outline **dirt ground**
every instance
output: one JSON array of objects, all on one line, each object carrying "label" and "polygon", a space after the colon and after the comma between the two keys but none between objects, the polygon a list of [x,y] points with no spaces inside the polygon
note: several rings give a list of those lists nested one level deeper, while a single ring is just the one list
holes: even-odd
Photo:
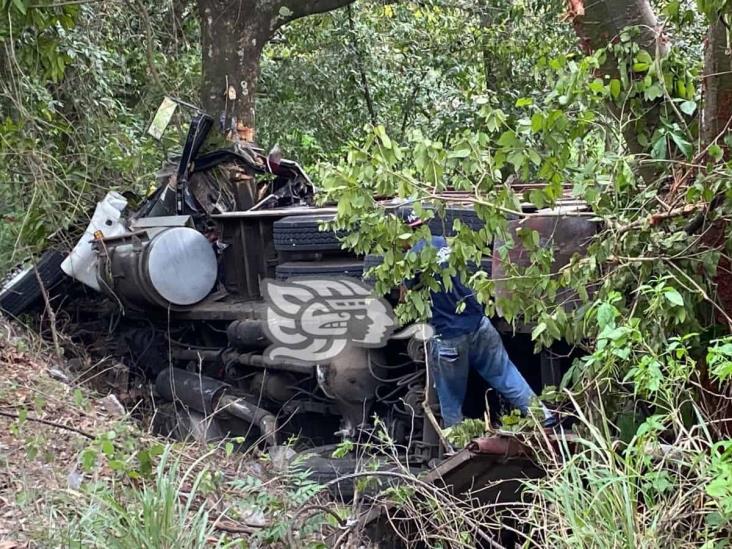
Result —
[{"label": "dirt ground", "polygon": [[0,548],[5,549],[28,546],[43,527],[45,505],[54,494],[68,489],[70,484],[77,486],[81,476],[78,466],[78,455],[96,434],[108,428],[113,419],[100,403],[92,399],[80,388],[74,388],[60,380],[68,380],[64,364],[50,353],[44,343],[4,319],[0,319],[0,469]]},{"label": "dirt ground", "polygon": [[[263,495],[255,490],[259,486],[271,486],[268,493],[272,501],[289,496],[287,490],[277,478],[274,464],[255,452],[244,454],[233,451],[230,445],[171,444],[146,432],[115,399],[74,382],[75,376],[65,361],[56,357],[51,346],[32,333],[0,316],[0,549],[14,549],[55,545],[49,542],[50,529],[64,529],[69,516],[74,516],[88,499],[84,490],[90,486],[107,485],[112,490],[141,488],[147,482],[135,476],[130,464],[139,462],[141,448],[170,447],[183,468],[204,468],[215,473],[215,489],[196,495],[196,506],[206,506],[215,531],[231,540],[241,536],[249,536],[283,518],[253,513],[246,508],[246,503]],[[250,488],[231,488],[231,479],[246,480]],[[124,460],[123,474],[114,466]],[[85,462],[91,456],[92,466]]]}]

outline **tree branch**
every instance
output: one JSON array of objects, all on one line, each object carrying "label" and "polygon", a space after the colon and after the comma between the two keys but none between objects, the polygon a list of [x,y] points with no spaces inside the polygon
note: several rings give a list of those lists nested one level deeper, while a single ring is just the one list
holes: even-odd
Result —
[{"label": "tree branch", "polygon": [[[74,427],[43,419],[28,416],[23,419],[27,421],[39,423],[64,430],[76,433],[83,436],[88,439],[94,440],[95,438],[93,435],[82,430]],[[15,419],[21,419],[21,416],[18,414],[0,411],[0,416]]]},{"label": "tree branch", "polygon": [[357,67],[360,77],[362,90],[372,125],[377,125],[378,121],[370,91],[364,65],[364,55],[357,38],[353,14],[352,5],[348,3],[347,10],[348,21],[350,33],[349,33],[356,60]]},{"label": "tree branch", "polygon": [[154,56],[154,38],[149,13],[145,4],[140,0],[135,0],[144,30],[146,42],[146,57],[151,76],[154,83],[161,91],[165,89],[158,71],[155,65]]},{"label": "tree branch", "polygon": [[345,6],[351,4],[355,0],[278,0],[273,3],[273,14],[272,31],[294,20],[311,15],[325,13]]}]

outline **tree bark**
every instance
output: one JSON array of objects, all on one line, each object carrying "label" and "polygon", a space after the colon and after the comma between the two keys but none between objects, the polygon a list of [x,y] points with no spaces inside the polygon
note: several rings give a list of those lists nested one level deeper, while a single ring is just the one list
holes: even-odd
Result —
[{"label": "tree bark", "polygon": [[[646,50],[653,56],[657,54],[662,57],[668,54],[668,43],[660,33],[657,20],[648,0],[592,0],[585,3],[581,0],[569,0],[569,14],[583,49],[589,53],[604,47],[617,40],[621,31],[628,27],[638,27],[639,35],[636,39],[640,46]],[[633,123],[624,124],[623,135],[629,151],[633,154],[642,154],[646,149],[639,143],[638,130],[645,131],[650,136],[659,123],[659,109],[650,109],[644,116]],[[602,76],[607,75],[615,79],[619,74],[617,60],[609,54],[600,70]],[[610,107],[615,115],[620,114],[620,109],[611,103]]]},{"label": "tree bark", "polygon": [[[710,22],[706,37],[702,86],[703,94],[703,104],[701,124],[701,133],[702,141],[705,146],[713,143],[722,136],[729,127],[732,116],[732,58],[728,49],[728,32],[723,18],[728,17],[729,13],[719,15],[715,21]],[[724,143],[720,143],[724,150]]]},{"label": "tree bark", "polygon": [[201,103],[204,110],[222,123],[222,128],[226,131],[236,130],[237,137],[252,141],[254,135],[256,102],[256,88],[259,75],[260,59],[263,48],[281,26],[300,17],[325,12],[350,4],[353,0],[197,0],[202,34],[202,82],[200,92]]},{"label": "tree bark", "polygon": [[[728,50],[728,31],[724,20],[729,18],[730,8],[710,22],[706,35],[702,84],[703,107],[701,112],[700,131],[702,147],[707,147],[716,143],[721,147],[726,161],[730,158],[730,150],[723,140],[724,135],[728,133],[732,124],[732,59]],[[725,314],[732,315],[732,264],[727,256],[723,255],[719,261],[715,278],[717,299]],[[703,232],[702,241],[710,248],[723,250],[727,239],[728,225],[724,219],[717,219]],[[719,193],[711,202],[708,211],[712,210],[723,201],[723,193]],[[702,226],[705,219],[706,211],[700,220]],[[731,415],[728,405],[725,418]],[[732,425],[724,425],[728,430],[732,430]]]},{"label": "tree bark", "polygon": [[271,36],[268,16],[257,12],[255,1],[232,2],[227,0],[198,0],[202,37],[202,72],[201,101],[204,110],[222,122],[224,129],[235,129],[238,125],[254,129],[256,84],[259,74],[259,61],[262,49]]}]

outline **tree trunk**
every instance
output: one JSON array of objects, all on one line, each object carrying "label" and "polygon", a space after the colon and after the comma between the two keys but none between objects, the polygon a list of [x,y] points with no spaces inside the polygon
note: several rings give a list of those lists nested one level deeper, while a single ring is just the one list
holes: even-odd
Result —
[{"label": "tree trunk", "polygon": [[240,133],[245,133],[247,127],[251,135],[255,124],[255,98],[261,51],[271,36],[268,16],[257,9],[255,1],[243,1],[237,4],[227,0],[198,0],[202,37],[202,82],[200,94],[202,105],[205,111],[221,121],[225,130],[238,129]]},{"label": "tree trunk", "polygon": [[197,0],[202,34],[202,79],[200,98],[204,110],[222,123],[222,128],[227,132],[235,129],[239,139],[254,140],[256,90],[262,50],[280,26],[298,18],[318,13],[323,13],[350,4],[354,0]]},{"label": "tree trunk", "polygon": [[[732,58],[728,51],[728,32],[723,19],[724,15],[720,15],[716,21],[712,21],[708,29],[706,38],[702,86],[703,92],[703,105],[701,125],[701,132],[702,142],[705,146],[714,143],[728,128],[732,115]],[[725,148],[724,144],[720,142],[720,146]]]},{"label": "tree trunk", "polygon": [[[646,50],[653,56],[657,54],[663,57],[668,53],[668,45],[663,36],[659,34],[658,22],[648,0],[593,0],[585,3],[581,0],[569,0],[569,10],[576,33],[585,51],[592,52],[618,40],[620,32],[627,27],[638,27],[639,35],[636,39],[640,46]],[[636,154],[645,153],[645,148],[639,143],[638,130],[642,129],[650,136],[659,123],[659,110],[655,108],[649,110],[642,118],[632,123],[624,124],[623,133],[629,152]],[[616,59],[609,54],[601,69],[601,74],[616,78],[619,73]],[[611,103],[610,107],[614,114],[619,115],[621,110]],[[651,175],[644,172],[644,179]]]},{"label": "tree trunk", "polygon": [[[702,85],[703,108],[701,113],[700,132],[702,147],[708,147],[716,142],[722,149],[726,160],[730,158],[730,151],[722,139],[729,130],[732,119],[732,60],[728,50],[728,32],[723,18],[730,16],[727,9],[727,13],[718,15],[716,19],[711,21],[706,36]],[[727,255],[722,255],[717,266],[717,274],[715,278],[717,299],[721,307],[727,315],[732,315],[732,265]],[[724,219],[717,219],[703,233],[702,240],[709,247],[723,250],[727,239],[728,225]],[[709,209],[713,209],[724,199],[721,192],[710,204]],[[727,429],[732,429],[728,424]]]}]

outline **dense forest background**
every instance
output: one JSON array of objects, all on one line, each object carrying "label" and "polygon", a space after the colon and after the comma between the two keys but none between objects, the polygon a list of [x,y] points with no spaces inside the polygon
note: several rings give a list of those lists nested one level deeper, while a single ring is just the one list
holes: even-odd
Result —
[{"label": "dense forest background", "polygon": [[[467,192],[486,227],[476,232],[457,226],[449,270],[468,279],[489,313],[499,307],[507,321],[531,321],[537,349],[562,338],[584,352],[556,392],[576,412],[581,436],[571,456],[550,454],[545,465],[549,476],[527,486],[536,504],[515,511],[530,531],[525,540],[545,547],[727,547],[732,527],[732,442],[730,435],[732,362],[730,261],[732,76],[730,45],[731,5],[725,0],[512,1],[480,0],[255,2],[199,2],[4,0],[0,24],[0,202],[0,266],[4,269],[66,235],[107,189],[145,194],[166,155],[174,154],[188,114],[180,108],[172,131],[159,143],[144,132],[158,104],[166,94],[198,105],[221,101],[230,84],[244,105],[238,112],[265,149],[275,145],[308,169],[324,198],[338,204],[337,225],[351,231],[344,244],[358,251],[384,254],[376,288],[385,290],[418,271],[435,270],[434,260],[423,253],[418,263],[405,261],[397,242],[414,238],[400,222],[385,220],[372,200],[375,195],[417,200],[434,198],[448,187]],[[521,203],[552,207],[563,196],[583,201],[601,228],[584,255],[552,273],[552,250],[541,247],[536,231],[520,230],[515,235],[531,253],[532,263],[510,271],[511,300],[500,303],[490,278],[466,273],[465,265],[486,255],[495,236],[505,242],[498,252],[505,259],[513,244],[506,230],[506,218],[522,216]],[[405,318],[425,317],[425,295],[415,291],[399,310]],[[561,297],[567,288],[580,297],[581,306],[566,309]],[[238,76],[222,86],[220,77],[227,62]],[[514,190],[514,181],[534,182],[529,190]],[[237,33],[255,38],[232,45]]]},{"label": "dense forest background", "polygon": [[[162,146],[144,132],[165,93],[200,106],[201,54],[200,20],[195,2],[79,2],[52,8],[20,1],[7,3],[0,28],[3,40],[2,79],[2,197],[4,222],[0,231],[0,258],[16,260],[80,217],[105,189],[144,191],[178,137],[171,132]],[[257,96],[257,142],[266,149],[278,143],[283,152],[313,170],[319,161],[337,159],[350,142],[359,138],[366,124],[383,124],[397,139],[417,128],[436,141],[475,125],[480,107],[488,102],[511,112],[517,97],[544,95],[550,91],[541,68],[554,56],[576,46],[572,28],[561,23],[562,3],[499,3],[492,5],[458,1],[447,3],[360,3],[341,10],[298,20],[279,30],[264,50]],[[180,114],[178,129],[184,130],[188,113]]]}]

